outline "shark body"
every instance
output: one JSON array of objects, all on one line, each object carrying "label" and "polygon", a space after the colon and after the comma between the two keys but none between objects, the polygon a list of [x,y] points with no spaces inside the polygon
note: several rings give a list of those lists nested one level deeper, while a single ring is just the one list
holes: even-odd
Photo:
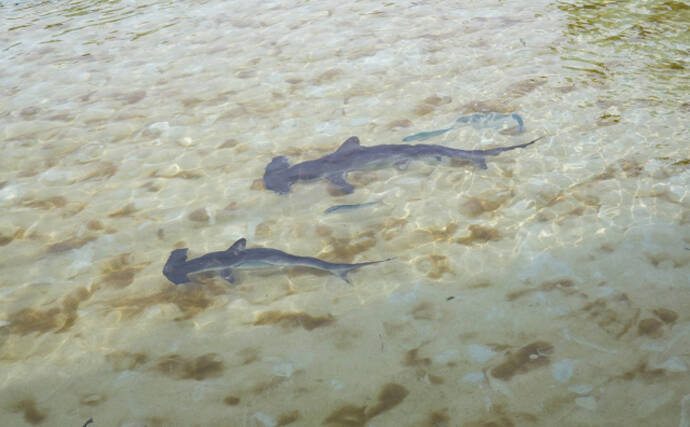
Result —
[{"label": "shark body", "polygon": [[464,150],[430,144],[421,144],[411,145],[407,144],[379,145],[369,147],[361,146],[358,138],[353,136],[348,139],[334,152],[318,159],[306,161],[290,166],[287,157],[283,156],[276,157],[267,165],[263,179],[264,185],[268,189],[281,194],[289,193],[291,185],[299,181],[312,181],[326,179],[339,188],[345,195],[354,192],[354,186],[347,181],[346,176],[351,171],[372,170],[395,166],[403,169],[410,160],[421,159],[433,159],[440,160],[444,158],[468,160],[475,163],[480,169],[487,169],[485,160],[486,156],[494,156],[506,151],[529,146],[541,138],[522,144],[485,150]]},{"label": "shark body", "polygon": [[377,261],[352,264],[342,263],[332,263],[311,257],[297,256],[273,248],[246,248],[246,238],[238,239],[228,250],[209,253],[197,258],[187,260],[187,248],[173,250],[170,255],[163,269],[163,275],[176,285],[184,284],[191,281],[187,275],[192,274],[214,271],[219,273],[221,277],[230,283],[234,283],[233,269],[296,266],[304,266],[326,271],[339,277],[349,284],[348,273],[361,267],[388,261],[389,259]]}]

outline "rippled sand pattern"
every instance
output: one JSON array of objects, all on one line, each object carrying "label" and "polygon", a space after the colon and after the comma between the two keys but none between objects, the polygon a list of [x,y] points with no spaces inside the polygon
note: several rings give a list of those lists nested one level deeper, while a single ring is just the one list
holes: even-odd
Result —
[{"label": "rippled sand pattern", "polygon": [[[388,426],[657,425],[687,427],[690,423],[690,180],[687,4],[674,1],[585,1],[353,2],[93,1],[0,2],[0,272],[0,425],[80,426],[92,417],[94,426]],[[292,164],[326,155],[354,134],[366,145],[401,143],[405,136],[446,127],[463,114],[519,112],[526,124],[522,135],[512,123],[493,126],[462,126],[424,142],[465,149],[486,149],[544,138],[532,146],[490,158],[484,171],[468,164],[412,162],[405,167],[350,173],[355,192],[344,196],[326,181],[295,184],[287,196],[265,190],[261,178],[273,156],[286,155]],[[192,257],[224,249],[243,236],[250,247],[265,246],[338,263],[394,259],[350,273],[351,287],[337,277],[308,269],[237,273],[235,287],[212,275],[200,275],[191,285],[173,286],[160,272],[171,250],[188,246]],[[325,215],[330,206],[380,202]]]}]

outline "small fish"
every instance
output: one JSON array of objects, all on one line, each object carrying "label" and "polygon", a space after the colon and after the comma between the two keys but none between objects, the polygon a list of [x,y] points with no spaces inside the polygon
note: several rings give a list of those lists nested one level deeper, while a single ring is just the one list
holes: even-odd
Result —
[{"label": "small fish", "polygon": [[331,206],[324,211],[324,214],[328,214],[338,212],[349,211],[378,204],[381,202],[380,200],[376,201],[358,204],[348,204]]},{"label": "small fish", "polygon": [[240,238],[230,248],[224,251],[212,252],[187,261],[187,248],[173,250],[170,255],[163,269],[163,273],[173,284],[178,285],[190,282],[188,275],[198,273],[213,271],[218,272],[222,278],[230,283],[234,283],[233,269],[296,266],[304,266],[326,271],[343,279],[346,283],[351,284],[347,276],[348,273],[361,267],[388,261],[391,259],[353,264],[341,263],[332,263],[315,258],[292,255],[276,249],[268,248],[246,248],[246,238]]},{"label": "small fish", "polygon": [[94,418],[89,418],[85,423],[83,426],[83,427],[87,427],[90,424],[94,422],[93,419]]},{"label": "small fish", "polygon": [[423,140],[445,133],[457,127],[457,124],[470,124],[476,126],[487,126],[489,123],[509,118],[515,119],[519,127],[519,133],[523,133],[524,123],[520,115],[516,113],[509,114],[493,113],[479,113],[463,116],[457,119],[454,124],[446,128],[433,131],[422,132],[402,138],[404,142]]},{"label": "small fish", "polygon": [[462,150],[438,145],[426,144],[411,145],[407,144],[381,145],[367,147],[361,146],[358,137],[350,137],[334,152],[317,159],[307,161],[290,166],[287,158],[283,156],[275,157],[266,167],[263,181],[266,189],[282,194],[288,194],[292,185],[299,181],[312,181],[326,179],[339,188],[342,193],[349,194],[354,191],[354,186],[347,181],[347,174],[352,171],[363,170],[374,170],[393,166],[402,170],[410,160],[421,159],[432,159],[439,160],[443,158],[467,160],[476,163],[479,168],[484,169],[488,168],[484,159],[488,156],[495,156],[503,152],[526,147],[543,137],[538,138],[530,142],[522,144],[485,150]]}]

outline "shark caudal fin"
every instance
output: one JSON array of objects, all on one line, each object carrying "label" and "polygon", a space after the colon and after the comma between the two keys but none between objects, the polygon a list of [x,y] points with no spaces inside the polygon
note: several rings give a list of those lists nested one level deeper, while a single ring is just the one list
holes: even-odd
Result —
[{"label": "shark caudal fin", "polygon": [[369,262],[354,264],[347,264],[333,271],[333,273],[342,279],[348,284],[352,286],[352,284],[347,276],[347,274],[362,267],[375,264],[386,262],[391,260],[394,258],[388,258],[388,259],[377,261]]},{"label": "shark caudal fin", "polygon": [[186,262],[188,249],[186,248],[173,250],[171,253],[163,268],[163,275],[176,285],[187,283],[190,281],[184,269],[185,263]]}]

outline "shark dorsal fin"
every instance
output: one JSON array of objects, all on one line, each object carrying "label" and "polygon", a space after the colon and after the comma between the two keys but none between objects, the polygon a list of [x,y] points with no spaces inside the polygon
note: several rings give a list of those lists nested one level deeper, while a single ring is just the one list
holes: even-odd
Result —
[{"label": "shark dorsal fin", "polygon": [[357,149],[360,148],[360,142],[358,138],[359,137],[354,136],[347,139],[336,151],[338,153],[344,153],[352,151]]},{"label": "shark dorsal fin", "polygon": [[240,252],[245,250],[246,244],[246,238],[242,238],[238,240],[226,251],[226,252],[230,254],[236,254]]},{"label": "shark dorsal fin", "polygon": [[287,157],[283,156],[279,156],[273,158],[271,162],[267,166],[265,172],[266,175],[282,170],[289,168],[289,163]]}]

